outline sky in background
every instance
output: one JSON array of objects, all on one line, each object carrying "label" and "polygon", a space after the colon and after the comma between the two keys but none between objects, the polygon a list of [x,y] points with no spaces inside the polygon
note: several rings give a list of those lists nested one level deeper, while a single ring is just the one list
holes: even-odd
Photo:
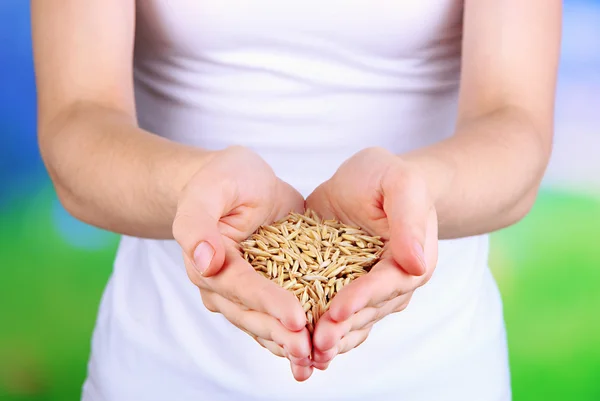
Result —
[{"label": "sky in background", "polygon": [[562,55],[557,93],[555,145],[552,159],[546,175],[545,184],[572,188],[582,191],[599,193],[600,183],[600,157],[598,156],[600,147],[600,0],[565,1],[564,11]]}]

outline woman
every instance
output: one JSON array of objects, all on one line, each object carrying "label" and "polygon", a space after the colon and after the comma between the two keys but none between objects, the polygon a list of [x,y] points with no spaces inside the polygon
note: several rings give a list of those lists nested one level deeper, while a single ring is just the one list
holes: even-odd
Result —
[{"label": "woman", "polygon": [[[34,0],[31,5],[39,104],[39,146],[62,203],[71,214],[88,223],[123,235],[112,274],[101,303],[83,397],[85,401],[146,400],[506,400],[511,399],[505,334],[499,293],[487,266],[488,233],[519,221],[531,208],[551,151],[555,84],[560,36],[560,0],[469,0],[305,2],[294,1],[90,0]],[[236,251],[235,244],[264,224],[305,207],[362,227],[388,241],[385,257],[369,274],[349,285],[338,295],[310,338],[302,308],[291,294],[253,272]]]}]

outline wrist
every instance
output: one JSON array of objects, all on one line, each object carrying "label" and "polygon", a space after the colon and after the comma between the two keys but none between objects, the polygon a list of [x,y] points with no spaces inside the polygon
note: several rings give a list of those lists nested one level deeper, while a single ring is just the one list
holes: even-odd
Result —
[{"label": "wrist", "polygon": [[[172,217],[174,217],[176,209],[183,192],[189,183],[196,174],[203,169],[206,164],[211,160],[216,152],[177,144],[173,144],[176,145],[164,156],[167,160],[165,164],[158,162],[155,166],[156,177],[160,177],[161,181],[159,184],[164,196],[167,200]],[[165,169],[165,165],[170,167]]]},{"label": "wrist", "polygon": [[439,205],[443,203],[447,193],[451,190],[456,172],[456,166],[452,159],[444,157],[441,155],[423,149],[405,154],[401,156],[403,160],[415,174],[419,176],[425,183],[434,206],[439,210]]}]

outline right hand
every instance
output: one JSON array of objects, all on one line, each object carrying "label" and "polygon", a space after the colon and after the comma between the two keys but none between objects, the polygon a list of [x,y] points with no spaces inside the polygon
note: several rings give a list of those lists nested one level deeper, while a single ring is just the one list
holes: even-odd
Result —
[{"label": "right hand", "polygon": [[231,147],[224,150],[214,152],[201,169],[192,176],[180,195],[177,211],[173,224],[173,235],[182,248],[187,273],[192,282],[199,287],[203,303],[210,311],[220,313],[233,324],[252,336],[257,342],[277,356],[287,357],[290,361],[293,375],[299,382],[309,378],[313,369],[309,358],[312,349],[310,336],[306,327],[306,316],[300,304],[293,294],[258,274],[242,257],[237,244],[247,238],[261,225],[269,224],[293,211],[302,212],[304,208],[304,199],[295,189],[275,176],[269,165],[257,154],[243,147]]}]

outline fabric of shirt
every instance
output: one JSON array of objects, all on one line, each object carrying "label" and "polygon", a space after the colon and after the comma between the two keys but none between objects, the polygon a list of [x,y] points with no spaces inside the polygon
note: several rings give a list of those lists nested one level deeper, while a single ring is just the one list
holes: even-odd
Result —
[{"label": "fabric of shirt", "polygon": [[[139,0],[137,4],[134,68],[135,92],[139,124],[144,129],[177,142],[213,150],[239,144],[257,151],[273,168],[276,174],[307,196],[353,154],[366,147],[379,146],[399,154],[440,141],[454,133],[461,60],[462,2],[457,0],[325,0]],[[109,283],[102,298],[94,334],[88,376],[83,389],[83,401],[291,401],[295,400],[468,401],[505,401],[511,398],[505,332],[500,295],[488,266],[488,236],[439,241],[439,263],[430,281],[416,291],[407,309],[375,324],[365,344],[335,358],[327,371],[316,371],[306,383],[295,382],[286,359],[275,357],[221,315],[206,311],[197,289],[186,276],[180,248],[174,241],[122,237]]]}]

